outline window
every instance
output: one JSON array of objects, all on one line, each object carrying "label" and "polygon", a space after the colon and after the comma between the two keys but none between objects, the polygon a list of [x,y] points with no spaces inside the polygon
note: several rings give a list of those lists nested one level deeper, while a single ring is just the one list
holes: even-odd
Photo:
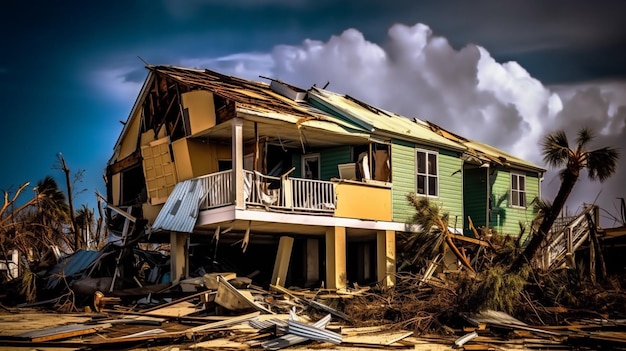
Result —
[{"label": "window", "polygon": [[434,152],[418,150],[416,159],[417,163],[417,168],[416,172],[417,178],[417,194],[436,197],[438,194],[438,174],[437,153]]},{"label": "window", "polygon": [[320,154],[311,154],[309,155],[302,155],[302,166],[303,178],[308,179],[320,179]]},{"label": "window", "polygon": [[511,203],[510,203],[512,207],[526,207],[526,188],[525,183],[526,177],[520,174],[512,173],[511,176]]}]

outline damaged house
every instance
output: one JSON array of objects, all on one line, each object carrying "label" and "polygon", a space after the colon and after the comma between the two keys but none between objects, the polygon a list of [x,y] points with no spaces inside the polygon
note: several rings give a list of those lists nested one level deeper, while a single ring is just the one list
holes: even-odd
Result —
[{"label": "damaged house", "polygon": [[[431,198],[450,214],[450,226],[459,234],[471,235],[468,215],[476,227],[493,228],[499,232],[518,235],[520,222],[528,226],[534,216],[530,203],[539,193],[543,169],[492,147],[463,138],[431,123],[401,116],[375,107],[353,98],[315,87],[304,90],[276,80],[256,82],[223,75],[212,71],[166,66],[148,66],[148,76],[119,137],[107,168],[107,200],[110,208],[122,209],[126,218],[143,219],[150,239],[171,244],[170,279],[174,281],[188,277],[193,261],[230,262],[235,266],[245,264],[244,274],[256,272],[259,282],[284,285],[313,286],[340,289],[354,283],[364,284],[378,282],[386,286],[393,285],[396,266],[396,233],[411,231],[410,220],[415,211],[405,197],[412,192]],[[121,232],[125,221],[110,223]]]}]

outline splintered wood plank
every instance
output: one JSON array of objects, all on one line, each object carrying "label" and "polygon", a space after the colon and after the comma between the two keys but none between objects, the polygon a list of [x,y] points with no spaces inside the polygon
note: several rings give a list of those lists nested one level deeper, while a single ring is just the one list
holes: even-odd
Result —
[{"label": "splintered wood plank", "polygon": [[63,339],[95,333],[100,330],[111,327],[111,324],[86,325],[84,324],[75,324],[73,325],[68,325],[49,328],[40,330],[36,330],[16,335],[16,338],[26,339],[32,342],[39,342]]},{"label": "splintered wood plank", "polygon": [[365,335],[344,336],[342,342],[346,343],[368,345],[384,346],[388,346],[398,341],[411,336],[413,332],[402,330],[400,331],[379,333],[375,334]]},{"label": "splintered wood plank", "polygon": [[236,342],[222,338],[220,339],[215,339],[207,341],[197,343],[189,346],[190,349],[211,350],[225,349],[230,350],[241,350],[248,349],[251,347],[244,343]]},{"label": "splintered wood plank", "polygon": [[202,311],[205,308],[199,308],[194,304],[187,301],[183,301],[172,305],[157,309],[152,310],[144,313],[147,315],[152,315],[177,317],[186,316],[196,312]]},{"label": "splintered wood plank", "polygon": [[29,313],[0,314],[0,336],[14,336],[21,333],[63,325],[84,323],[91,320],[91,316],[68,314],[46,313],[41,312],[33,313],[29,312]]}]

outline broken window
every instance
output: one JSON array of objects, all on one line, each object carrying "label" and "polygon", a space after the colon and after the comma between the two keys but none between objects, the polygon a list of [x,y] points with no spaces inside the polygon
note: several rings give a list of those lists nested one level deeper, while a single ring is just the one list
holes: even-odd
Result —
[{"label": "broken window", "polygon": [[525,175],[515,173],[511,173],[511,206],[516,207],[526,207],[526,189],[525,182],[526,178]]},{"label": "broken window", "polygon": [[121,172],[121,198],[120,205],[133,205],[140,204],[146,201],[147,199],[145,180],[142,168],[138,165]]},{"label": "broken window", "polygon": [[311,154],[309,155],[303,155],[302,160],[302,166],[303,174],[305,179],[311,179],[320,180],[320,154]]},{"label": "broken window", "polygon": [[432,151],[418,150],[416,160],[417,194],[436,197],[438,194],[438,174],[437,153]]}]

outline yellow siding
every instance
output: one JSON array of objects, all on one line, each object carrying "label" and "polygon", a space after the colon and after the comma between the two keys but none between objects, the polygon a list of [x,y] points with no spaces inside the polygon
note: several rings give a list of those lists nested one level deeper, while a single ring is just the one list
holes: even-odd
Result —
[{"label": "yellow siding", "polygon": [[169,138],[167,137],[155,141],[146,146],[141,147],[141,151],[143,159],[143,168],[149,200],[152,205],[164,203],[176,184],[177,180],[175,165],[171,157],[169,145]]},{"label": "yellow siding", "polygon": [[337,199],[337,206],[335,213],[335,217],[356,218],[370,220],[381,220],[388,221],[392,220],[391,192],[391,188],[370,186],[343,182],[337,184],[335,191]]},{"label": "yellow siding", "polygon": [[161,209],[162,209],[163,205],[152,205],[148,203],[144,203],[143,205],[142,203],[142,210],[143,218],[147,219],[148,221],[148,225],[152,225],[157,216]]},{"label": "yellow siding", "polygon": [[188,146],[193,170],[193,177],[196,177],[216,172],[218,171],[217,150],[215,146],[198,140],[189,140]]},{"label": "yellow siding", "polygon": [[217,147],[197,140],[189,139],[180,139],[172,143],[172,150],[173,150],[177,176],[179,181],[185,180],[216,172],[218,171],[217,152]]},{"label": "yellow siding", "polygon": [[193,178],[193,172],[188,147],[188,140],[184,138],[172,142],[172,149],[174,156],[176,172],[178,178],[182,181]]},{"label": "yellow siding", "polygon": [[148,131],[141,134],[140,139],[140,146],[145,146],[149,144],[149,143],[162,138],[166,136],[165,133],[165,127],[164,125],[160,128],[159,132],[155,138],[154,130],[148,130]]},{"label": "yellow siding", "polygon": [[197,90],[196,91],[192,91],[181,94],[184,108],[188,109],[188,113],[191,132],[190,134],[193,135],[206,130],[212,127],[216,124],[215,108],[214,103],[213,94],[207,91]]},{"label": "yellow siding", "polygon": [[140,118],[142,110],[143,109],[139,108],[134,116],[130,120],[130,125],[120,144],[120,149],[118,157],[117,155],[117,160],[121,160],[130,155],[137,149],[137,145],[139,136]]}]

